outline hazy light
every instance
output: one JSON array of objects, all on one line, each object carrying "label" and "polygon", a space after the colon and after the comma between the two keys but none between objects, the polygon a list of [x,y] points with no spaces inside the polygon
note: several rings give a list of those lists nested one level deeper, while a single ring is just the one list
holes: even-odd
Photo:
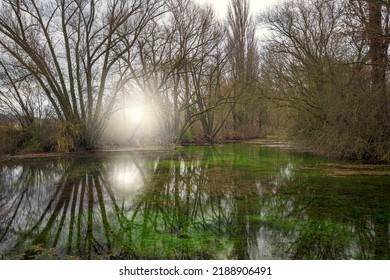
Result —
[{"label": "hazy light", "polygon": [[121,119],[125,122],[127,126],[137,126],[139,125],[147,119],[148,115],[150,115],[149,109],[143,97],[139,96],[137,97],[130,98],[126,100],[123,100],[121,104],[121,108],[118,112]]},{"label": "hazy light", "polygon": [[112,188],[118,191],[121,195],[125,196],[132,195],[139,193],[143,188],[147,180],[145,172],[141,167],[137,165],[133,162],[126,162],[121,161],[114,163],[111,169],[110,175],[112,184]]},{"label": "hazy light", "polygon": [[145,108],[144,104],[138,103],[131,106],[125,110],[125,115],[127,119],[127,121],[135,125],[137,125],[141,124],[144,119],[145,115],[146,108]]},{"label": "hazy light", "polygon": [[109,121],[105,132],[105,136],[110,145],[127,146],[134,146],[147,145],[161,138],[163,125],[161,117],[160,118],[159,104],[155,104],[152,100],[145,100],[145,98],[141,96],[136,96],[119,101],[118,109]]}]

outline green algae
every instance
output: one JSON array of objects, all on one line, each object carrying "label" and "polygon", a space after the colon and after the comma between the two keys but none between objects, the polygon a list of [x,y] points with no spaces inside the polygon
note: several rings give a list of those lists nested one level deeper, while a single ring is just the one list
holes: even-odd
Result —
[{"label": "green algae", "polygon": [[[175,151],[131,153],[111,153],[60,159],[26,160],[11,163],[3,162],[0,168],[0,253],[4,259],[225,259],[388,259],[390,255],[389,227],[390,223],[390,205],[389,166],[364,164],[330,160],[277,147],[267,147],[256,142],[252,143],[182,148]],[[349,171],[341,174],[333,170]]]}]

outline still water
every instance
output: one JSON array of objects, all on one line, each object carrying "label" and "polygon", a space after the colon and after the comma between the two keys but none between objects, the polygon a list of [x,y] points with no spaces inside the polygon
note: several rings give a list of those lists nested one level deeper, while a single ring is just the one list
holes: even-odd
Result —
[{"label": "still water", "polygon": [[390,259],[390,166],[361,164],[328,160],[278,147],[266,147],[258,143],[247,143],[205,147],[189,147],[174,151],[110,152],[52,159],[36,159],[5,162],[0,165],[0,258],[5,259]]}]

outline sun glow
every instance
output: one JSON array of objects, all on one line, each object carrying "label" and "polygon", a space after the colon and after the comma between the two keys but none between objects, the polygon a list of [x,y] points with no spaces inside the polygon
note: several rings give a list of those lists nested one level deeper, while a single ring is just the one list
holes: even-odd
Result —
[{"label": "sun glow", "polygon": [[142,123],[145,118],[145,113],[146,109],[144,105],[145,104],[136,104],[127,108],[125,113],[127,120],[133,124],[138,125]]},{"label": "sun glow", "polygon": [[109,120],[105,134],[105,138],[108,145],[123,146],[136,146],[153,145],[157,143],[160,143],[165,131],[164,120],[164,116],[167,114],[162,114],[162,106],[151,100],[147,100],[142,96],[132,96],[118,101],[118,108],[115,113]]},{"label": "sun glow", "polygon": [[141,165],[137,164],[130,160],[129,162],[125,161],[118,161],[114,163],[110,171],[111,180],[113,189],[115,189],[121,196],[125,196],[132,195],[139,193],[143,188],[147,180],[146,172]]}]

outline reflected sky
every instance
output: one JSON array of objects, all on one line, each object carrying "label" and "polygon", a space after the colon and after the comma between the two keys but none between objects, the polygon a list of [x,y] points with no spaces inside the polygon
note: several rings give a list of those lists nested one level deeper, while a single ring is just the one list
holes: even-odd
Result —
[{"label": "reflected sky", "polygon": [[[370,259],[390,259],[390,190],[388,184],[389,166],[372,166],[330,161],[285,150],[246,144],[236,144],[212,147],[190,147],[177,151],[110,153],[52,160],[27,160],[16,163],[3,163],[0,167],[0,255],[6,259]],[[328,171],[336,169],[345,176],[334,176]],[[375,170],[374,175],[368,175],[367,170]]]},{"label": "reflected sky", "polygon": [[130,198],[136,195],[141,193],[143,189],[147,186],[150,179],[149,176],[150,176],[149,171],[145,168],[144,163],[138,160],[134,160],[130,157],[131,158],[126,158],[113,160],[110,164],[106,166],[108,180],[113,191],[114,191],[120,196]]}]

